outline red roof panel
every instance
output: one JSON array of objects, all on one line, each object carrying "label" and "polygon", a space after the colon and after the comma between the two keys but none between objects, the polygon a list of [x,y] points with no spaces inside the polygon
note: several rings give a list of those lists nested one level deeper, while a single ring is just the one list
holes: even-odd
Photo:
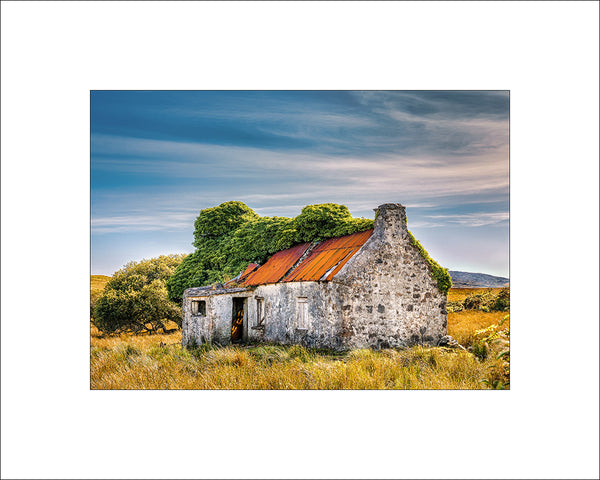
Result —
[{"label": "red roof panel", "polygon": [[311,243],[305,243],[276,253],[262,266],[250,274],[242,284],[244,286],[250,286],[273,283],[279,282],[284,275],[290,270],[306,251]]},{"label": "red roof panel", "polygon": [[248,268],[241,277],[247,276],[241,286],[251,286],[281,282],[331,280],[370,237],[373,232],[373,229],[348,235],[329,239],[319,244],[290,272],[292,268],[307,251],[311,244],[306,243],[275,253],[264,265],[259,267],[248,275]]},{"label": "red roof panel", "polygon": [[329,239],[316,246],[308,256],[288,275],[283,280],[284,282],[297,281],[319,281],[327,272],[331,271],[324,280],[331,280],[336,273],[338,273],[341,268],[360,248],[370,237],[373,231],[372,229],[363,232],[359,232],[346,236]]},{"label": "red roof panel", "polygon": [[250,263],[245,270],[241,275],[240,278],[242,278],[246,276],[260,266],[259,264],[255,263]]}]

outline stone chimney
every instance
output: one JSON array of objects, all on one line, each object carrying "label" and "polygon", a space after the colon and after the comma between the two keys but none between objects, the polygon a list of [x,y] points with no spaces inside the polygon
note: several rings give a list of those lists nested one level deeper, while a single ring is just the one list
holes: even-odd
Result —
[{"label": "stone chimney", "polygon": [[382,241],[387,243],[391,243],[408,237],[405,208],[404,206],[398,203],[388,203],[379,206],[375,211],[374,231],[373,235]]}]

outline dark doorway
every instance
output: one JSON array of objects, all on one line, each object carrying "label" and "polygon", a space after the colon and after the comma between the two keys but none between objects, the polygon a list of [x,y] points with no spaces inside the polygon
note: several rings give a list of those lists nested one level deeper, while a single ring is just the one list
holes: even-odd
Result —
[{"label": "dark doorway", "polygon": [[243,338],[244,307],[245,302],[246,298],[233,298],[232,326],[232,332],[231,339],[232,343],[238,343],[242,342]]}]

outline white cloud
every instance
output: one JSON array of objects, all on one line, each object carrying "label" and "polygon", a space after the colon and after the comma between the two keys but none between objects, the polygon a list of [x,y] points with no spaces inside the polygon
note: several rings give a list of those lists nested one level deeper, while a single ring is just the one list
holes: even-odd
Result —
[{"label": "white cloud", "polygon": [[496,224],[509,220],[509,212],[491,212],[489,213],[454,214],[446,215],[426,215],[425,218],[433,219],[438,221],[430,224],[426,222],[417,226],[439,226],[451,224],[469,227],[477,227]]}]

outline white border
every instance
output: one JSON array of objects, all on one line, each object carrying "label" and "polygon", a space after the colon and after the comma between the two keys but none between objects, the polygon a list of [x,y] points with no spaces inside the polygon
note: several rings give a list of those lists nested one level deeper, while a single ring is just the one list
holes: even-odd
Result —
[{"label": "white border", "polygon": [[[80,2],[2,2],[2,478],[598,478],[598,2],[283,2]],[[87,316],[89,265],[89,89],[511,89],[511,269],[513,353],[512,391],[506,392],[90,392]],[[242,422],[232,421],[238,408],[247,412]],[[242,447],[232,456],[232,442]]]}]

